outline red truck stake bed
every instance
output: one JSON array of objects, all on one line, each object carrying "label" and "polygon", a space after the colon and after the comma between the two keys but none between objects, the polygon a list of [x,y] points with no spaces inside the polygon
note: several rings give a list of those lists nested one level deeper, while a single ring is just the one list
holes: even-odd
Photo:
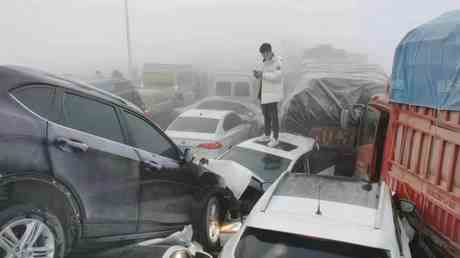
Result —
[{"label": "red truck stake bed", "polygon": [[[429,108],[390,103],[387,97],[376,97],[371,101],[370,106],[378,110],[383,114],[389,114],[389,120],[388,124],[379,125],[379,128],[386,128],[386,134],[381,171],[383,177],[398,197],[402,199],[408,199],[415,203],[424,229],[421,233],[447,256],[460,257],[460,121],[460,112],[448,111],[439,111]],[[376,148],[372,162],[373,171],[379,171],[375,166],[379,156],[378,148]]]}]

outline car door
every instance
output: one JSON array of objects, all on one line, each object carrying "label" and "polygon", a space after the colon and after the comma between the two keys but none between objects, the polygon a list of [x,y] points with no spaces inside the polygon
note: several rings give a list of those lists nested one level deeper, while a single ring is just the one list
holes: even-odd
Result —
[{"label": "car door", "polygon": [[184,164],[181,160],[181,154],[179,150],[165,134],[161,130],[138,114],[126,110],[122,112],[124,120],[129,131],[129,136],[131,144],[138,153],[142,162],[141,171],[140,205],[139,224],[139,232],[148,232],[165,230],[180,227],[191,222],[191,214],[194,190],[197,184],[197,171],[193,171],[191,164]]},{"label": "car door", "polygon": [[224,145],[229,148],[249,138],[250,130],[250,125],[246,123],[243,123],[242,119],[236,114],[234,113],[230,113],[224,118],[223,125],[223,129],[225,133],[225,138],[224,142],[227,143]]},{"label": "car door", "polygon": [[125,139],[115,107],[109,103],[78,93],[60,90],[60,103],[61,111],[58,123],[49,122],[48,131],[49,154],[55,176],[69,185],[78,194],[84,213],[82,218],[83,222],[83,237],[96,237],[135,233],[137,225],[138,213],[139,171],[139,159],[135,151],[129,146],[124,144]]}]

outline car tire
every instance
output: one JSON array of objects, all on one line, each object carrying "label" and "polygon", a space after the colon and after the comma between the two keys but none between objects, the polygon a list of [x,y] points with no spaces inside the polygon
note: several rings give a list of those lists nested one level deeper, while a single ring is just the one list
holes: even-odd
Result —
[{"label": "car tire", "polygon": [[194,232],[196,240],[207,250],[212,252],[217,251],[221,248],[220,237],[220,226],[223,220],[225,215],[219,198],[216,194],[212,194],[205,198],[203,200],[199,206],[199,210],[197,212],[198,217],[195,222]]},{"label": "car tire", "polygon": [[[47,258],[63,258],[65,253],[66,246],[64,232],[62,225],[58,218],[53,214],[48,211],[29,205],[17,205],[6,209],[0,212],[0,257],[8,257],[8,255],[13,253],[12,257],[29,257],[28,255],[34,253],[40,257]],[[26,241],[19,241],[27,233],[29,236]]]}]

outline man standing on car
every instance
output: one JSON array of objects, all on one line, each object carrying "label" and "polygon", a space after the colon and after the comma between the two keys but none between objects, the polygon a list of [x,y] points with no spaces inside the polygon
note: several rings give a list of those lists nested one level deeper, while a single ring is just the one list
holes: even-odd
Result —
[{"label": "man standing on car", "polygon": [[[259,51],[263,58],[262,70],[254,70],[254,75],[259,81],[260,85],[258,97],[261,103],[262,112],[264,116],[265,132],[263,136],[259,138],[259,141],[264,142],[268,142],[268,147],[275,147],[279,142],[279,130],[278,107],[278,103],[282,100],[284,92],[283,85],[283,80],[281,66],[281,61],[279,57],[275,56],[269,43],[264,43],[260,46]],[[273,138],[270,137],[273,132]]]}]

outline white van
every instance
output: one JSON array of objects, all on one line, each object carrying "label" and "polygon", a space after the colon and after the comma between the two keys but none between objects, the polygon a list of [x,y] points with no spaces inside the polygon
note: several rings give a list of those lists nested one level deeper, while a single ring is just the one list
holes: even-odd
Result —
[{"label": "white van", "polygon": [[228,72],[226,73],[216,73],[213,77],[210,84],[209,95],[212,96],[216,96],[234,99],[239,101],[246,102],[255,103],[257,99],[258,86],[255,79],[249,74],[241,73],[232,73]]}]

